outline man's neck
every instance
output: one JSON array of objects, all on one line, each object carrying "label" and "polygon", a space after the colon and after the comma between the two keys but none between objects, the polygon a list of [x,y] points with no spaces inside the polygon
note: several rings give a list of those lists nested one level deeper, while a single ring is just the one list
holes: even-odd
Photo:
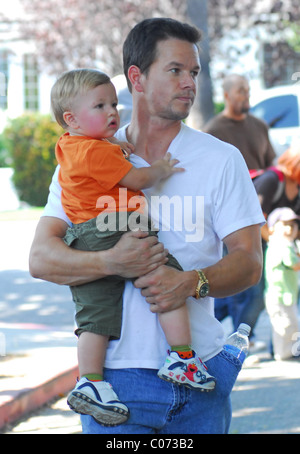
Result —
[{"label": "man's neck", "polygon": [[152,115],[148,112],[147,107],[142,100],[137,102],[133,109],[131,120],[131,122],[127,130],[127,140],[135,146],[135,153],[146,161],[151,164],[158,159],[161,159],[166,153],[171,143],[180,131],[181,125],[181,121],[167,120]]},{"label": "man's neck", "polygon": [[150,164],[164,156],[173,140],[180,131],[181,125],[181,121],[175,121],[165,120],[158,118],[146,118],[143,114],[138,117],[133,115],[131,122],[127,130],[127,140],[135,146],[135,153]]},{"label": "man's neck", "polygon": [[240,113],[238,114],[231,110],[227,108],[225,108],[222,113],[223,116],[230,119],[237,121],[242,121],[246,119],[247,115],[247,113]]}]

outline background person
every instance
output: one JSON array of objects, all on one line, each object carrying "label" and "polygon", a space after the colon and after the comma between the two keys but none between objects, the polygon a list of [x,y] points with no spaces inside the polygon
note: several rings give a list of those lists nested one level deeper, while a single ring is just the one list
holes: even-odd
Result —
[{"label": "background person", "polygon": [[[249,170],[254,169],[265,169],[273,164],[275,153],[269,139],[268,129],[266,124],[249,113],[250,108],[250,104],[249,100],[250,92],[249,84],[246,78],[237,74],[230,74],[223,80],[223,91],[225,107],[223,111],[212,119],[204,126],[203,131],[211,134],[221,140],[229,143],[237,147],[242,154]],[[247,323],[251,328],[250,341],[250,352],[263,347],[261,342],[254,342],[254,329],[259,315],[265,306],[264,301],[264,276],[257,285],[231,297],[216,299],[215,303],[216,309],[216,316],[220,321],[228,316],[232,317],[233,329],[235,332],[241,322]]]},{"label": "background person", "polygon": [[[300,215],[300,195],[299,191],[300,179],[300,145],[296,142],[280,156],[276,165],[267,169],[253,180],[254,185],[260,201],[265,218],[267,219],[269,214],[275,209],[281,207],[288,207]],[[265,308],[263,296],[265,289],[265,277],[263,272],[262,278],[258,286],[251,289],[258,290],[258,296],[254,301],[261,304],[256,304],[256,310],[252,309],[251,305],[244,305],[239,313],[240,320],[248,320],[254,327],[261,312]],[[262,240],[263,256],[265,253],[269,237],[268,225],[264,225],[261,230],[262,234]]]},{"label": "background person", "polygon": [[225,107],[223,111],[213,118],[204,126],[203,131],[237,147],[242,154],[249,169],[265,169],[273,164],[275,157],[275,153],[270,141],[267,125],[262,121],[249,113],[250,107],[250,100],[249,102],[250,91],[249,84],[246,78],[237,74],[231,74],[226,77],[223,82],[223,91]]},{"label": "background person", "polygon": [[296,247],[295,241],[298,235],[300,218],[291,208],[283,207],[277,208],[271,212],[268,218],[268,223],[270,234],[269,240],[266,252],[265,267],[266,289],[266,309],[271,321],[273,355],[275,360],[290,360],[293,356],[293,346],[295,342],[294,334],[299,332],[298,313],[298,272],[300,269],[300,262],[299,253]]},{"label": "background person", "polygon": [[[266,218],[275,208],[284,207],[289,207],[298,214],[300,214],[300,196],[299,192],[300,182],[300,142],[294,142],[278,159],[275,170],[274,168],[268,169],[261,175],[257,176],[254,180],[254,185],[262,207],[263,212]],[[264,235],[265,240],[268,240],[268,233],[265,226],[266,231]]]}]

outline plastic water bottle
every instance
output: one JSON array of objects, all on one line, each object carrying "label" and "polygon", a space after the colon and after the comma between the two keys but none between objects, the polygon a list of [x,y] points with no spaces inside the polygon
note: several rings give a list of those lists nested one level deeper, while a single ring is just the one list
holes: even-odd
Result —
[{"label": "plastic water bottle", "polygon": [[224,349],[240,360],[241,363],[243,363],[247,355],[249,348],[249,336],[251,329],[247,324],[241,323],[238,328],[237,332],[233,333],[227,340],[226,345],[224,345]]}]

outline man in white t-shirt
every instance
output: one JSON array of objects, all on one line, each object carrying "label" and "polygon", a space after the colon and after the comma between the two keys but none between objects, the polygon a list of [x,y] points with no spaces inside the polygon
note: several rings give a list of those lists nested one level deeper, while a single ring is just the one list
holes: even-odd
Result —
[{"label": "man in white t-shirt", "polygon": [[[160,244],[138,232],[126,233],[115,248],[100,252],[85,252],[68,248],[62,240],[69,222],[61,207],[57,171],[54,176],[47,206],[38,226],[32,247],[30,261],[31,273],[36,277],[67,285],[80,284],[112,274],[120,274],[126,277],[140,276],[133,285],[129,280],[126,284],[123,301],[123,317],[121,339],[110,342],[106,358],[106,378],[113,386],[119,397],[130,409],[130,417],[125,424],[112,428],[102,427],[89,416],[82,416],[83,433],[122,434],[165,434],[228,433],[231,416],[230,394],[241,365],[238,360],[223,350],[224,336],[222,326],[214,317],[214,297],[226,296],[240,291],[256,283],[261,275],[261,253],[260,226],[264,220],[252,182],[240,153],[237,149],[201,132],[191,129],[181,122],[186,118],[194,101],[197,75],[201,69],[197,44],[201,36],[195,27],[169,19],[149,19],[138,24],[129,34],[124,45],[124,70],[133,99],[132,123],[118,132],[117,139],[132,142],[138,152],[130,157],[135,166],[144,166],[163,156],[168,150],[186,171],[175,175],[157,187],[146,190],[152,217],[159,227]],[[206,363],[210,371],[217,379],[216,390],[205,394],[160,380],[157,376],[168,347],[155,313],[171,310],[186,298],[190,314],[193,346]],[[178,260],[185,271],[178,271],[164,265],[165,253],[162,243]],[[228,255],[222,259],[222,240],[227,245]]]}]

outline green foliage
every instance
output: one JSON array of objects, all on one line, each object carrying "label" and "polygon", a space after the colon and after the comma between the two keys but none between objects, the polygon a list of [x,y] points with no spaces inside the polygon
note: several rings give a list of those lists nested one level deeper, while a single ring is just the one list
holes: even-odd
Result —
[{"label": "green foliage", "polygon": [[299,23],[291,23],[287,22],[287,26],[289,27],[290,34],[287,39],[288,44],[289,44],[296,53],[299,53],[300,51],[300,39],[299,34],[300,28]]},{"label": "green foliage", "polygon": [[48,116],[32,113],[27,113],[22,116],[12,120],[3,133],[5,144],[11,158],[14,171],[13,182],[17,190],[20,200],[24,201],[33,206],[44,206],[47,200],[52,175],[56,166],[55,149],[56,141],[63,132],[61,128]]},{"label": "green foliage", "polygon": [[10,160],[9,154],[7,150],[5,145],[5,141],[3,135],[0,135],[0,168],[5,167],[9,167],[11,163],[11,158]]},{"label": "green foliage", "polygon": [[218,102],[220,103],[215,102],[214,105],[214,112],[216,116],[217,114],[222,112],[223,111],[225,106],[223,102]]}]

